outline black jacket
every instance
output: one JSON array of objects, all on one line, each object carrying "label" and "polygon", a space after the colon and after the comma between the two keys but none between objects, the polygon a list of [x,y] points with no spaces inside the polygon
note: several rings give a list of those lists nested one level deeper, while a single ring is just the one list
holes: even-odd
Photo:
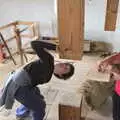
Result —
[{"label": "black jacket", "polygon": [[31,79],[32,86],[37,86],[35,85],[46,83],[51,79],[54,69],[54,60],[53,56],[46,51],[45,48],[47,49],[51,49],[51,47],[54,48],[52,47],[56,47],[56,45],[50,43],[46,43],[42,41],[32,41],[31,44],[32,47],[36,53],[38,55],[39,59],[30,63],[24,67],[24,69],[29,75]]}]

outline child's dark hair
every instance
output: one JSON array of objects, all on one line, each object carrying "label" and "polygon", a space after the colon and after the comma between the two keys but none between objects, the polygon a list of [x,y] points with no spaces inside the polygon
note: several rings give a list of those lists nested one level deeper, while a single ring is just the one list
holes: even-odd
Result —
[{"label": "child's dark hair", "polygon": [[119,63],[115,64],[112,64],[112,70],[114,69],[118,69],[116,70],[120,71],[120,63],[118,64]]},{"label": "child's dark hair", "polygon": [[64,74],[61,76],[57,75],[59,74],[54,73],[54,74],[57,78],[66,80],[70,78],[74,73],[74,66],[73,65],[69,63],[65,63],[65,64],[70,66],[70,71],[69,72]]}]

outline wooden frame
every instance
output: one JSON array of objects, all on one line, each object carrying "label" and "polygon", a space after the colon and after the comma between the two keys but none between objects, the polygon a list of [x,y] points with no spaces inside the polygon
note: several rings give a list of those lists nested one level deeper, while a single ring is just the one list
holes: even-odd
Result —
[{"label": "wooden frame", "polygon": [[[26,59],[25,53],[24,55],[23,51],[22,40],[20,39],[24,38],[28,38],[32,40],[36,40],[39,39],[40,35],[39,28],[39,22],[33,22],[29,21],[31,22],[27,21],[29,22],[25,21],[17,21],[10,23],[1,27],[0,26],[0,32],[2,33],[1,31],[4,31],[9,28],[12,29],[13,33],[14,31],[14,35],[11,37],[7,39],[5,39],[5,41],[6,43],[12,40],[16,39],[17,48],[17,52],[20,54],[21,58],[21,63],[23,66],[24,62],[23,56],[25,56]],[[30,31],[30,34],[21,34],[25,31],[28,30]],[[20,25],[25,26],[25,28],[21,30],[20,30],[19,26],[22,26]]]},{"label": "wooden frame", "polygon": [[[0,27],[0,31],[2,31],[10,27],[13,27],[13,29],[19,29],[17,28],[21,25],[25,26],[23,25],[27,26],[25,29],[21,30],[19,30],[20,34],[22,35],[19,36],[26,38],[29,38],[34,40],[39,38],[40,37],[39,26],[39,22],[31,22],[27,21],[29,22],[25,21],[17,21],[10,23],[6,25]],[[21,33],[27,30],[28,29],[30,29],[31,33],[31,34],[21,34]],[[13,40],[15,37],[15,35],[5,40],[6,42],[9,41]]]}]

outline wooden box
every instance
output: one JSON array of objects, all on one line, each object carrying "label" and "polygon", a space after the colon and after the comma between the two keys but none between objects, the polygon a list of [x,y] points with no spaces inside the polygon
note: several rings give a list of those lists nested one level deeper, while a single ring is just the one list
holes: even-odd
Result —
[{"label": "wooden box", "polygon": [[82,111],[81,112],[82,108],[82,97],[80,96],[75,95],[77,94],[69,94],[71,95],[67,94],[62,97],[63,99],[60,101],[59,106],[59,120],[85,120],[81,117],[81,113]]}]

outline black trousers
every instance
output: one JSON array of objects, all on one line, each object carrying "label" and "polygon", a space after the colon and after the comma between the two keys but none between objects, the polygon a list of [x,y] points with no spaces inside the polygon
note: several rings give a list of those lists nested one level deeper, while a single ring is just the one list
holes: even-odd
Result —
[{"label": "black trousers", "polygon": [[113,103],[113,120],[120,120],[120,96],[118,95],[117,94],[115,91],[112,97]]}]

